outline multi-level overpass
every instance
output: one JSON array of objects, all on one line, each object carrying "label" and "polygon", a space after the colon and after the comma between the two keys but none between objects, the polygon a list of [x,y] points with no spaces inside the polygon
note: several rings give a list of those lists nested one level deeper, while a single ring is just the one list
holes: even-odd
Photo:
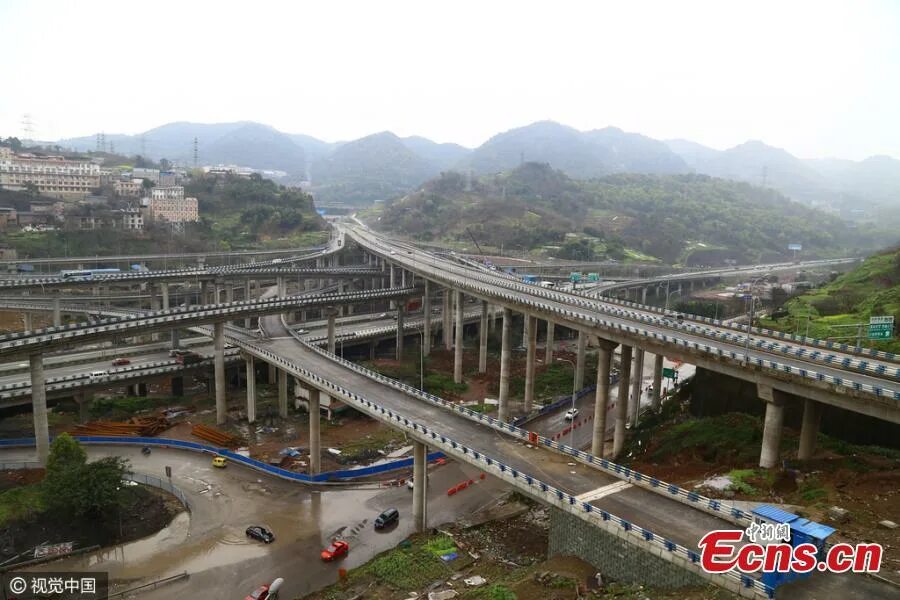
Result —
[{"label": "multi-level overpass", "polygon": [[[530,495],[554,506],[700,577],[691,554],[699,535],[730,522],[746,523],[746,513],[670,486],[602,460],[609,392],[609,366],[614,345],[623,345],[623,381],[628,382],[631,348],[668,355],[754,381],[771,392],[768,405],[783,408],[784,392],[801,394],[810,401],[833,404],[891,420],[896,419],[896,363],[889,357],[861,361],[856,355],[807,352],[781,339],[750,340],[718,324],[693,321],[678,322],[651,310],[545,290],[440,261],[413,248],[388,243],[356,227],[347,233],[369,257],[390,267],[391,281],[396,281],[395,271],[402,270],[400,281],[424,282],[424,287],[406,287],[335,294],[270,299],[163,311],[103,322],[0,337],[0,356],[29,355],[34,389],[43,388],[41,354],[49,348],[175,328],[204,328],[214,339],[217,407],[224,417],[224,346],[226,340],[251,357],[271,363],[309,388],[311,410],[317,411],[318,398],[323,392],[408,433],[416,442],[416,488],[425,489],[421,458],[427,444],[497,476]],[[333,312],[329,313],[327,328],[328,352],[309,346],[294,335],[281,315],[304,308],[329,308],[344,302],[399,299],[424,294],[423,329],[426,352],[431,343],[431,301],[436,287],[445,288],[443,315],[456,317],[455,360],[461,369],[463,321],[466,317],[464,295],[481,300],[479,356],[486,356],[486,321],[490,305],[503,308],[503,346],[501,362],[501,419],[494,419],[446,403],[437,398],[371,373],[333,355],[335,332]],[[578,331],[584,342],[591,341],[601,349],[596,402],[594,446],[590,455],[508,425],[510,328],[513,311],[524,313],[528,325],[526,395],[533,394],[537,318]],[[752,578],[726,577],[712,580],[749,597],[771,592]],[[260,316],[268,340],[224,323],[249,315]],[[617,408],[614,450],[623,442],[628,385],[621,385]],[[864,589],[870,598],[879,596],[860,583],[846,584],[836,577],[828,589],[846,589],[848,598]],[[767,417],[767,443],[776,454],[780,422]],[[593,492],[624,479],[629,486],[590,501]],[[416,519],[424,523],[425,506],[416,494]],[[399,302],[397,328],[404,330],[404,302]],[[288,378],[279,376],[279,396]],[[832,578],[817,577],[812,587]],[[318,432],[311,429],[310,439],[318,441]],[[442,324],[448,341],[448,322]]]}]

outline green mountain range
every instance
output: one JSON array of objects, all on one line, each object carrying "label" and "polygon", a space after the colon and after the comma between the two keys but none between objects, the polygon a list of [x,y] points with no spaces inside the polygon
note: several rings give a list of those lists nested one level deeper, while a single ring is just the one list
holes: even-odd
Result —
[{"label": "green mountain range", "polygon": [[871,234],[835,217],[790,200],[777,192],[743,183],[696,174],[659,175],[617,174],[590,180],[576,180],[547,164],[527,163],[509,172],[470,178],[457,173],[444,173],[407,196],[387,203],[374,220],[376,227],[425,241],[440,240],[468,243],[471,235],[482,245],[501,248],[549,246],[552,255],[576,258],[623,257],[623,248],[668,261],[696,264],[719,264],[725,259],[766,262],[790,258],[788,244],[801,243],[804,258],[841,255],[884,245],[896,238],[896,233]]}]

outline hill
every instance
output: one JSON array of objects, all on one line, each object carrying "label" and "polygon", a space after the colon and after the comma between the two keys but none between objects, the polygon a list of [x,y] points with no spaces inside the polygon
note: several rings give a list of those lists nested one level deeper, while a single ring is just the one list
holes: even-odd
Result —
[{"label": "hill", "polygon": [[458,165],[459,170],[470,169],[476,173],[483,174],[510,170],[525,161],[547,163],[574,178],[592,178],[623,171],[632,172],[660,173],[685,172],[689,170],[685,162],[660,142],[637,134],[627,133],[615,128],[609,128],[585,132],[551,121],[542,121],[496,135],[475,150]]},{"label": "hill", "polygon": [[306,170],[306,158],[304,150],[286,135],[270,127],[254,123],[247,123],[226,133],[203,147],[202,154],[205,164],[236,164],[257,169],[269,169],[285,171],[290,174],[303,174]]},{"label": "hill", "polygon": [[430,163],[439,170],[444,170],[448,169],[457,163],[472,151],[460,145],[452,143],[438,143],[423,137],[417,136],[402,138],[403,144],[411,151]]},{"label": "hill", "polygon": [[[900,246],[868,257],[859,267],[838,277],[823,287],[787,301],[784,308],[787,314],[776,319],[764,319],[761,325],[789,332],[804,334],[822,339],[840,336],[850,336],[849,342],[856,343],[857,327],[835,327],[841,325],[866,324],[871,316],[894,316],[895,324],[900,323]],[[867,342],[866,337],[866,326],[861,329],[863,345],[895,353],[900,352],[900,343],[897,339],[877,342]]]},{"label": "hill", "polygon": [[583,258],[624,256],[623,246],[662,260],[695,264],[718,264],[728,257],[743,262],[789,259],[788,243],[803,243],[805,257],[837,255],[855,251],[860,246],[876,247],[885,240],[864,236],[839,219],[794,202],[775,191],[697,174],[665,175],[618,174],[587,181],[578,181],[545,164],[527,163],[512,171],[468,180],[458,173],[445,173],[405,197],[388,203],[379,216],[378,227],[422,240],[468,241],[467,227],[480,242],[497,248],[519,246],[530,248],[551,245],[555,256]]},{"label": "hill", "polygon": [[315,163],[312,170],[312,180],[316,198],[321,202],[338,201],[353,205],[363,205],[398,196],[414,188],[438,173],[440,169],[409,149],[399,137],[389,132],[382,132],[343,144],[331,153]]}]

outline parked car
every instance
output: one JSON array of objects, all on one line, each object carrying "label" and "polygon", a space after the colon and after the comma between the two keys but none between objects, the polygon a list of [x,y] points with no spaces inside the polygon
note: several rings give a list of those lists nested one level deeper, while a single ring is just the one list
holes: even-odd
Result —
[{"label": "parked car", "polygon": [[227,465],[227,459],[221,456],[217,456],[212,459],[212,466],[218,468],[225,468]]},{"label": "parked car", "polygon": [[118,358],[117,358],[112,361],[112,366],[119,366],[128,365],[131,363],[130,359],[122,357]]},{"label": "parked car", "polygon": [[348,543],[342,540],[334,540],[328,548],[321,551],[321,559],[324,561],[332,561],[346,555],[349,551],[350,548]]},{"label": "parked car", "polygon": [[245,597],[245,600],[276,600],[278,596],[278,592],[284,581],[283,578],[277,578],[270,584],[266,584],[259,587],[250,594]]},{"label": "parked car", "polygon": [[275,541],[275,537],[272,532],[261,526],[250,526],[245,530],[246,535],[251,538],[256,539],[265,543],[271,543]]},{"label": "parked car", "polygon": [[565,420],[574,420],[574,418],[578,415],[579,411],[577,408],[573,408],[566,411],[565,416]]},{"label": "parked car", "polygon": [[395,508],[389,508],[383,512],[374,520],[374,529],[383,529],[395,523],[399,520],[399,511]]}]

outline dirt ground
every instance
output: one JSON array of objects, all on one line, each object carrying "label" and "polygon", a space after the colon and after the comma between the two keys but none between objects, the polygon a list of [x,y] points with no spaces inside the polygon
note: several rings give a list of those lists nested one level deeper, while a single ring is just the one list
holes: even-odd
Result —
[{"label": "dirt ground", "polygon": [[[748,487],[722,491],[704,487],[699,490],[709,497],[790,505],[791,511],[810,519],[834,527],[837,531],[829,538],[829,542],[878,542],[885,548],[881,574],[900,582],[900,528],[890,529],[877,524],[884,520],[900,523],[900,462],[895,451],[849,445],[840,442],[820,443],[814,459],[802,462],[788,460],[788,468],[766,471],[759,469],[755,461],[738,462],[725,458],[710,458],[716,455],[703,448],[692,448],[669,456],[648,458],[657,448],[657,440],[662,439],[666,432],[688,417],[681,415],[673,420],[659,425],[647,436],[650,440],[641,457],[627,463],[636,470],[689,489],[698,488],[710,477],[738,472],[747,473],[742,479]],[[782,443],[785,457],[794,452],[799,433],[785,428]],[[836,521],[828,511],[835,506],[848,511],[846,520]]]},{"label": "dirt ground", "polygon": [[[547,508],[529,504],[521,505],[512,497],[509,501],[511,510],[501,511],[507,515],[473,527],[447,526],[423,535],[417,535],[402,543],[399,548],[387,552],[351,572],[345,581],[307,596],[311,600],[331,600],[357,598],[369,600],[394,600],[410,598],[413,591],[422,599],[431,591],[455,589],[461,600],[483,600],[493,598],[514,598],[518,600],[574,600],[590,598],[715,600],[734,598],[729,594],[712,588],[665,590],[622,584],[606,579],[599,586],[596,577],[597,569],[577,557],[563,556],[547,557],[549,521]],[[445,563],[425,551],[436,539],[448,539],[458,557]],[[421,587],[412,589],[396,583],[410,580],[401,572],[412,567],[428,574],[420,579]],[[487,583],[476,587],[469,587],[464,580],[475,576],[483,577]]]},{"label": "dirt ground", "polygon": [[[24,331],[24,318],[22,313],[18,311],[0,311],[0,334]],[[35,312],[33,315],[33,323],[35,328],[40,328],[47,327],[52,325],[52,315],[45,312]]]},{"label": "dirt ground", "polygon": [[[62,519],[44,514],[39,515],[31,520],[14,522],[0,530],[0,559],[8,559],[43,543],[75,542],[75,549],[94,545],[107,546],[139,539],[155,533],[165,527],[184,507],[170,494],[154,488],[136,486],[127,488],[124,505],[119,515],[108,515],[101,519],[87,517],[79,519]],[[34,473],[22,472],[15,473],[5,472],[0,475],[1,486],[13,482],[28,483],[43,479],[43,470]]]}]

